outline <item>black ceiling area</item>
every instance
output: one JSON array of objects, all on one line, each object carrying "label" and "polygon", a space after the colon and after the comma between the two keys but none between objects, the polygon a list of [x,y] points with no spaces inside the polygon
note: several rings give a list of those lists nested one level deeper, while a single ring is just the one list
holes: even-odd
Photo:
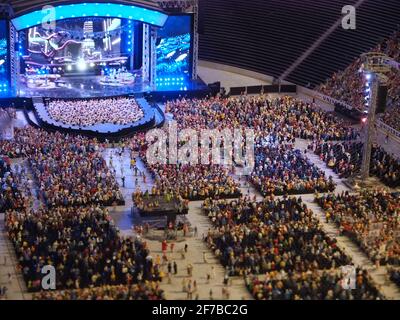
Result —
[{"label": "black ceiling area", "polygon": [[7,4],[11,5],[15,15],[19,15],[39,9],[44,6],[49,5],[57,5],[77,3],[110,3],[108,2],[129,5],[138,5],[144,7],[161,11],[157,1],[153,0],[111,0],[87,0],[83,1],[69,0],[53,0],[49,1],[43,0],[1,0],[0,4]]},{"label": "black ceiling area", "polygon": [[275,77],[279,77],[329,29],[342,17],[342,7],[346,5],[355,5],[357,1],[361,3],[356,12],[356,30],[343,30],[341,24],[303,61],[286,76],[284,80],[303,85],[315,85],[322,82],[336,71],[344,68],[363,52],[367,51],[393,32],[399,29],[400,19],[400,0],[366,0],[362,1],[350,0],[311,0],[307,1],[295,0],[252,0],[248,1],[238,0],[200,0],[200,34],[199,59],[225,64],[258,72]]}]

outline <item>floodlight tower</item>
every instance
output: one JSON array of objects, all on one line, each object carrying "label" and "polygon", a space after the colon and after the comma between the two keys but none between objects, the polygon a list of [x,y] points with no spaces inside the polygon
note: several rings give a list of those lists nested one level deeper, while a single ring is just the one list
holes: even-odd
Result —
[{"label": "floodlight tower", "polygon": [[363,62],[363,71],[367,78],[370,84],[370,98],[368,112],[368,116],[364,146],[361,170],[361,179],[364,184],[369,177],[372,146],[373,140],[375,136],[375,125],[376,111],[378,103],[378,90],[380,85],[386,84],[388,79],[385,74],[390,71],[390,63],[389,65],[390,58],[380,52],[371,52],[362,55],[361,57]]}]

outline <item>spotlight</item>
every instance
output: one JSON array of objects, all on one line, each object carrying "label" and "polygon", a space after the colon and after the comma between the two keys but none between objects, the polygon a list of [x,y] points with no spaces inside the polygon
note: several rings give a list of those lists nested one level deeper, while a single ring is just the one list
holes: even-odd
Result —
[{"label": "spotlight", "polygon": [[67,68],[68,71],[72,71],[72,65],[68,65]]},{"label": "spotlight", "polygon": [[79,59],[81,60],[78,60],[77,66],[78,70],[83,71],[87,69],[87,65],[83,59]]},{"label": "spotlight", "polygon": [[371,74],[366,74],[366,78],[368,81],[371,80]]},{"label": "spotlight", "polygon": [[367,121],[367,118],[365,117],[363,118],[361,119],[363,120],[361,120],[364,125]]}]

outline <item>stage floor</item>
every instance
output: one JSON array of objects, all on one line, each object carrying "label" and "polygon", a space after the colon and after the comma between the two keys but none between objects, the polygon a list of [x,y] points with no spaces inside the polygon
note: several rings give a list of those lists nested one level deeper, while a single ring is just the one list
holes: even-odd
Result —
[{"label": "stage floor", "polygon": [[62,79],[65,83],[65,87],[48,88],[44,89],[36,88],[28,88],[26,84],[20,83],[18,94],[19,97],[34,97],[36,96],[54,98],[88,98],[114,96],[130,94],[152,92],[189,91],[206,89],[207,85],[203,82],[201,80],[188,82],[183,85],[161,85],[151,88],[147,83],[143,82],[120,86],[100,85],[100,76],[75,76],[73,77],[63,77]]}]

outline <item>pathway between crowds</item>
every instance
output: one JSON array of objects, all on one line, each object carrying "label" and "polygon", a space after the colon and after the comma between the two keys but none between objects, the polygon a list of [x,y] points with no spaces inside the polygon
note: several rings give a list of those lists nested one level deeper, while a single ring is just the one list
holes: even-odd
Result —
[{"label": "pathway between crowds", "polygon": [[[400,291],[397,285],[390,280],[389,277],[386,266],[382,266],[377,269],[365,253],[363,253],[357,245],[346,236],[339,235],[339,228],[333,223],[327,223],[323,211],[318,204],[314,202],[314,195],[305,195],[301,197],[307,205],[319,219],[323,228],[327,234],[337,239],[339,245],[352,259],[355,265],[360,266],[368,270],[374,280],[380,287],[381,292],[385,295],[387,299],[400,299]],[[326,165],[318,156],[311,152],[307,152],[307,157],[319,168],[324,171],[327,177],[332,176],[337,185],[335,193],[340,193],[343,191],[351,191],[348,187],[344,185],[340,178],[330,169]],[[295,147],[303,152],[306,150],[309,143],[307,140],[297,139],[296,142]]]},{"label": "pathway between crowds", "polygon": [[[202,201],[198,201],[189,203],[189,211],[187,218],[192,227],[197,226],[198,230],[198,237],[190,236],[179,242],[175,242],[175,247],[173,252],[168,251],[168,258],[171,262],[176,261],[178,273],[171,276],[171,284],[165,276],[161,286],[168,300],[183,300],[188,298],[186,293],[183,290],[183,282],[189,280],[196,281],[197,285],[197,292],[193,292],[192,299],[198,298],[202,300],[210,299],[210,290],[212,290],[212,299],[223,299],[222,290],[225,271],[222,266],[202,240],[202,235],[207,234],[208,230],[211,226],[207,216],[202,213],[201,207]],[[114,208],[110,208],[110,213],[114,220],[122,235],[129,236],[135,235],[132,226],[132,220],[131,209],[133,204],[131,196],[138,186],[143,190],[150,190],[153,185],[153,181],[140,158],[136,158],[138,169],[146,174],[146,185],[140,175],[136,184],[133,170],[130,169],[130,155],[126,149],[122,157],[117,156],[117,149],[107,148],[102,154],[110,166],[110,156],[113,155],[112,162],[118,182],[123,193],[126,202],[125,206],[121,206]],[[253,299],[246,288],[242,278],[232,278],[231,284],[227,287],[230,294],[230,299]],[[158,254],[162,258],[161,241],[153,240],[146,239],[152,257],[155,260]],[[190,263],[193,267],[192,277],[188,277],[187,267]],[[181,253],[186,243],[188,246],[188,251],[183,260]],[[122,172],[125,177],[125,187],[123,187],[122,180]],[[212,278],[207,284],[207,276],[208,272]],[[167,266],[163,265],[163,270],[167,275]],[[207,262],[204,262],[203,253],[205,252]]]},{"label": "pathway between crowds", "polygon": [[4,221],[4,213],[0,213],[0,287],[7,287],[6,295],[6,299],[11,300],[21,300],[28,299],[28,297],[25,293],[27,292],[23,278],[21,273],[16,270],[17,262],[16,256],[12,245],[8,238],[5,230]]},{"label": "pathway between crowds", "polygon": [[[17,258],[12,244],[8,237],[7,232],[5,229],[5,214],[1,212],[0,217],[0,287],[7,287],[6,294],[6,299],[11,300],[29,300],[32,296],[27,290],[22,274],[16,267],[18,264]],[[28,178],[21,181],[19,188],[21,191],[28,188],[33,192],[32,176],[25,162],[20,159],[12,160],[12,168],[14,172],[16,165],[23,167],[27,173]],[[34,208],[38,206],[38,201],[34,199],[33,204]]]}]

